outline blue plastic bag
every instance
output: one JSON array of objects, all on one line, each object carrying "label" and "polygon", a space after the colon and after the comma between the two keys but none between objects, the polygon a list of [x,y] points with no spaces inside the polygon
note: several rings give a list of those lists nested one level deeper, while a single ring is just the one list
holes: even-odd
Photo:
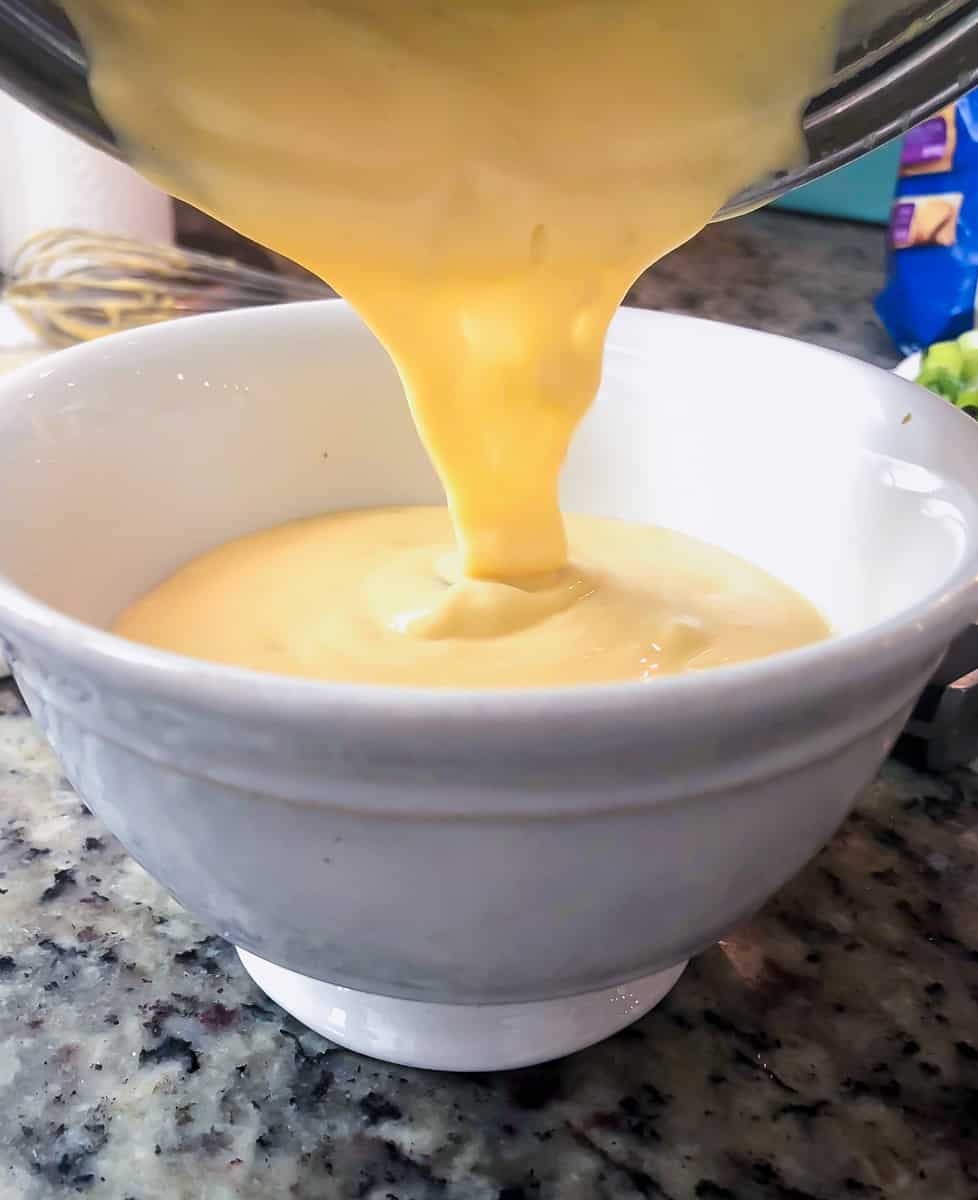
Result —
[{"label": "blue plastic bag", "polygon": [[907,354],[943,340],[954,338],[975,326],[978,285],[978,90],[911,130],[904,139],[896,194],[889,227],[888,282],[876,302],[877,313],[898,347]]}]

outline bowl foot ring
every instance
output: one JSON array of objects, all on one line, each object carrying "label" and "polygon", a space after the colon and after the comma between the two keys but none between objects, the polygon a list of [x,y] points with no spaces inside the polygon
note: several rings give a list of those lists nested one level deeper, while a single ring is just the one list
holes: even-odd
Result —
[{"label": "bowl foot ring", "polygon": [[518,1068],[558,1058],[599,1042],[633,1023],[661,1001],[679,979],[686,962],[617,987],[554,1000],[507,1004],[457,1005],[405,1000],[353,990],[310,978],[272,964],[238,948],[239,958],[250,977],[264,993],[306,1026],[343,1047],[393,1064],[439,1070],[484,1071]]}]

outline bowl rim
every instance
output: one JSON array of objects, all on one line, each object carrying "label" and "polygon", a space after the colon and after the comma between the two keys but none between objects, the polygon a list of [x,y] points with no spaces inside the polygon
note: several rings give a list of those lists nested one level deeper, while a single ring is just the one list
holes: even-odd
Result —
[{"label": "bowl rim", "polygon": [[[483,719],[521,722],[544,711],[583,716],[638,708],[647,715],[651,707],[685,705],[698,694],[710,694],[712,704],[742,701],[745,694],[775,698],[795,691],[798,673],[805,673],[807,694],[845,682],[848,688],[859,674],[878,674],[881,659],[920,659],[946,644],[967,624],[969,607],[978,615],[978,525],[956,568],[912,605],[867,628],[745,662],[661,677],[653,681],[621,681],[563,686],[498,688],[335,682],[287,676],[201,660],[139,644],[61,612],[22,589],[0,572],[0,650],[10,648],[2,632],[6,626],[82,669],[166,699],[256,716],[302,713],[318,720],[333,714],[390,721],[400,715],[456,723],[476,713]],[[751,339],[788,343],[807,354],[826,355],[889,378],[895,396],[906,387],[916,410],[943,411],[941,421],[957,420],[961,435],[974,440],[978,462],[978,423],[931,393],[880,368],[836,351],[776,334],[697,317],[621,307],[617,316],[628,321],[695,324],[730,330]],[[143,340],[180,339],[181,329],[204,322],[264,321],[289,309],[349,305],[340,300],[326,299],[264,308],[213,313],[129,331],[59,351],[59,362],[99,356],[103,366],[106,351]],[[18,368],[0,380],[0,403],[38,368],[36,363]]]}]

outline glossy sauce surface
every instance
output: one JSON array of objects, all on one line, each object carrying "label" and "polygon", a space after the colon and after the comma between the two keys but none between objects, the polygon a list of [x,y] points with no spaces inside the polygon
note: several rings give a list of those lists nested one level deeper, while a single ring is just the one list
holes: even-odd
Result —
[{"label": "glossy sauce surface", "polygon": [[401,508],[342,513],[292,523],[231,542],[190,563],[121,616],[116,630],[129,638],[167,650],[264,671],[335,681],[471,687],[540,686],[652,679],[662,675],[744,661],[825,636],[825,622],[815,608],[792,589],[743,560],[678,533],[614,520],[572,516],[567,521],[573,566],[513,584],[457,578],[450,521],[442,508]]}]

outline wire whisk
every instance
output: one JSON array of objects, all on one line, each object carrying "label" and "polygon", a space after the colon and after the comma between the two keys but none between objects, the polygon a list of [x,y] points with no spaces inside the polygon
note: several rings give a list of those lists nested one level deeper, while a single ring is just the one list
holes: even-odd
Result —
[{"label": "wire whisk", "polygon": [[28,240],[15,255],[2,296],[46,344],[59,348],[113,333],[184,316],[235,308],[326,298],[335,294],[324,283],[282,276],[210,254],[76,229],[58,229],[41,232]]}]

